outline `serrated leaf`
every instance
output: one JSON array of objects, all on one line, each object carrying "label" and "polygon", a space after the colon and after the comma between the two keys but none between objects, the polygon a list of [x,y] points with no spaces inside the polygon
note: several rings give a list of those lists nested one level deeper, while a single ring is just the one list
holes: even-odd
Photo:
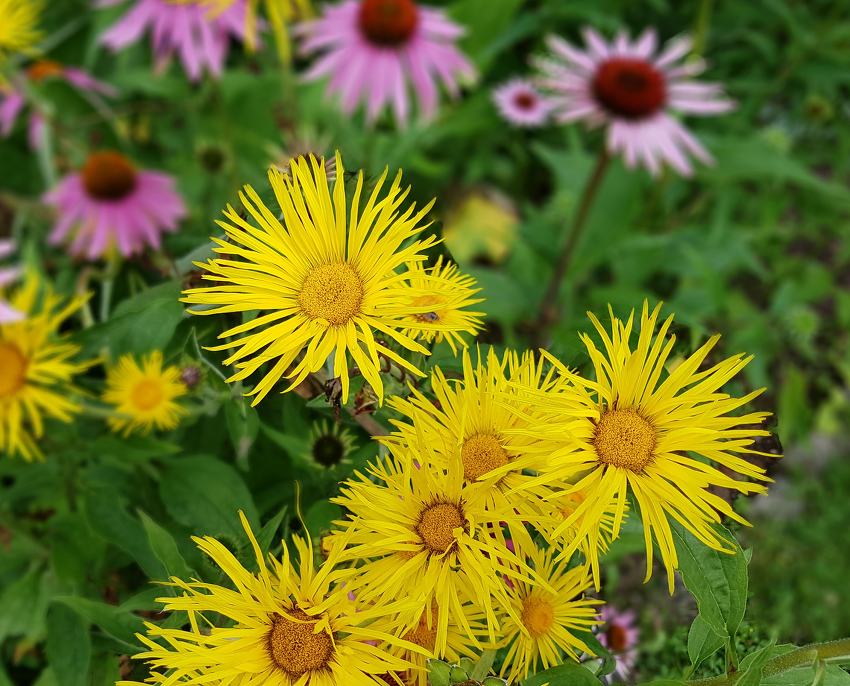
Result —
[{"label": "serrated leaf", "polygon": [[91,643],[88,624],[73,610],[63,603],[52,603],[48,610],[47,617],[47,631],[46,652],[49,663],[55,672],[62,675],[61,683],[65,686],[88,686],[91,652]]},{"label": "serrated leaf", "polygon": [[734,636],[743,618],[746,606],[748,584],[746,559],[739,545],[728,531],[718,525],[720,532],[734,548],[736,554],[728,554],[711,549],[700,542],[679,524],[672,524],[671,528],[679,559],[679,570],[685,585],[695,598],[702,618],[714,632],[723,638]]}]

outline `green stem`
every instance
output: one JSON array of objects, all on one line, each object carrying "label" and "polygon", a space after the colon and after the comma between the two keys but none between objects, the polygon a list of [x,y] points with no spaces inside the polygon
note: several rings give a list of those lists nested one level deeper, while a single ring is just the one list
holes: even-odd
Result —
[{"label": "green stem", "polygon": [[[810,666],[821,662],[825,663],[846,664],[850,663],[850,637],[838,640],[813,644],[798,648],[782,655],[773,658],[766,663],[762,671],[764,677],[773,676],[800,667]],[[726,675],[704,679],[694,680],[687,682],[695,686],[733,686],[741,676],[740,671]]]},{"label": "green stem", "polygon": [[704,53],[707,41],[713,6],[713,0],[701,0],[695,26],[692,52],[694,56],[699,56]]},{"label": "green stem", "polygon": [[593,170],[583,190],[579,204],[568,232],[567,237],[540,305],[538,317],[534,327],[532,344],[534,348],[544,345],[548,330],[558,318],[557,302],[562,283],[568,270],[581,237],[586,227],[588,215],[609,166],[610,155],[606,147],[602,147]]}]

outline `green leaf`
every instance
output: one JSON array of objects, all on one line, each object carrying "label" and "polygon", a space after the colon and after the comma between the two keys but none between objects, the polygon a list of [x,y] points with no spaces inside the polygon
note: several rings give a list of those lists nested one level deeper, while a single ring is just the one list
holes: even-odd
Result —
[{"label": "green leaf", "polygon": [[725,642],[724,638],[716,633],[707,622],[703,619],[701,615],[697,615],[692,624],[688,636],[688,654],[692,664],[692,668],[695,669],[706,659],[717,652],[723,646]]},{"label": "green leaf", "polygon": [[57,603],[62,603],[72,609],[82,617],[97,626],[109,636],[125,645],[128,650],[136,650],[135,634],[142,631],[144,627],[141,618],[116,606],[102,602],[75,596],[59,596],[53,600]]},{"label": "green leaf", "polygon": [[145,513],[141,511],[139,513],[142,523],[147,534],[148,542],[153,553],[162,564],[165,572],[165,579],[174,576],[184,579],[192,577],[192,571],[181,554],[177,545],[171,534],[152,519]]},{"label": "green leaf", "polygon": [[747,655],[741,662],[739,669],[740,676],[736,682],[736,686],[760,686],[762,679],[762,671],[765,665],[775,654],[775,645],[772,643],[767,646]]},{"label": "green leaf", "polygon": [[180,282],[174,281],[148,288],[137,295],[121,302],[115,309],[108,321],[88,328],[79,337],[83,342],[87,352],[96,353],[106,346],[114,358],[129,353],[139,354],[153,350],[162,350],[171,339],[178,324],[184,316],[184,306],[179,302],[180,292]]},{"label": "green leaf", "polygon": [[210,456],[190,456],[171,461],[163,473],[160,484],[160,495],[170,515],[178,522],[201,534],[210,535],[226,534],[238,541],[245,537],[238,515],[239,510],[243,511],[250,522],[254,523],[258,521],[257,511],[250,493],[240,475],[232,466]]},{"label": "green leaf", "polygon": [[245,463],[259,431],[260,420],[257,411],[242,397],[233,399],[224,404],[225,416],[229,433],[236,455],[237,462],[241,465]]},{"label": "green leaf", "polygon": [[679,559],[680,572],[685,585],[695,598],[703,621],[717,634],[723,638],[734,636],[743,618],[746,606],[748,584],[746,559],[739,545],[728,531],[718,525],[720,532],[735,550],[734,554],[723,553],[712,549],[700,542],[678,523],[671,526]]},{"label": "green leaf", "polygon": [[577,631],[575,634],[576,638],[580,639],[601,662],[599,669],[595,671],[597,676],[604,676],[612,673],[616,668],[616,661],[608,649],[602,645],[597,636],[590,632],[581,632]]},{"label": "green leaf", "polygon": [[435,659],[428,659],[427,666],[429,673],[429,686],[449,686],[450,682],[450,676],[452,668],[449,664],[443,661]]},{"label": "green leaf", "polygon": [[324,500],[320,500],[311,505],[305,514],[305,524],[307,528],[313,536],[318,537],[329,530],[332,522],[341,518],[343,514],[342,508],[339,506]]},{"label": "green leaf", "polygon": [[142,569],[149,578],[160,579],[164,573],[164,568],[152,551],[143,525],[138,519],[128,514],[121,503],[117,501],[114,493],[101,489],[94,489],[86,495],[85,510],[89,525],[93,531],[129,555]]},{"label": "green leaf", "polygon": [[288,507],[282,507],[274,517],[266,522],[256,536],[261,550],[266,551],[270,550],[282,522],[288,511]]},{"label": "green leaf", "polygon": [[88,624],[82,619],[78,613],[62,603],[52,603],[48,610],[47,617],[47,631],[46,652],[48,660],[54,672],[63,675],[61,683],[65,686],[87,686],[89,679],[89,669],[91,657],[91,643]]},{"label": "green leaf", "polygon": [[486,650],[481,656],[479,660],[475,665],[470,675],[473,680],[480,681],[484,679],[489,674],[496,656],[496,650]]},{"label": "green leaf", "polygon": [[573,663],[565,663],[536,674],[522,682],[524,686],[557,686],[599,686],[600,682],[591,672],[581,665]]}]

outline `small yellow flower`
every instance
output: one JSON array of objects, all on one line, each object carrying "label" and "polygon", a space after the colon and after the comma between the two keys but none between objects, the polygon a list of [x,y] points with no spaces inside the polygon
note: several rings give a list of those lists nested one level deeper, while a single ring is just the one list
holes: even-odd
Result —
[{"label": "small yellow flower", "polygon": [[535,569],[542,578],[548,581],[550,588],[542,588],[537,584],[529,584],[521,581],[511,585],[510,594],[514,615],[520,616],[520,622],[509,616],[505,622],[505,644],[509,646],[502,667],[501,676],[507,675],[510,683],[518,682],[541,669],[546,669],[562,663],[564,653],[577,662],[580,653],[594,654],[577,633],[590,631],[599,623],[597,606],[603,601],[585,598],[582,594],[592,585],[588,566],[581,566],[568,569],[566,563],[556,563],[557,549],[551,548],[545,551],[537,550],[531,554]]},{"label": "small yellow flower", "polygon": [[[380,676],[413,668],[410,662],[387,652],[386,645],[423,654],[425,649],[375,628],[374,622],[396,611],[410,601],[359,608],[347,598],[347,590],[334,584],[351,573],[338,567],[343,543],[331,547],[327,560],[317,569],[311,542],[296,536],[292,539],[299,559],[291,559],[288,547],[284,546],[282,559],[265,557],[243,514],[239,514],[253,549],[257,573],[249,572],[223,544],[211,537],[193,538],[199,549],[218,565],[229,580],[228,586],[172,578],[170,584],[178,593],[157,599],[167,612],[186,612],[189,628],[179,630],[147,623],[147,636],[138,636],[148,649],[134,657],[150,662],[156,683],[198,686],[225,683],[242,686],[385,686]],[[118,682],[127,686],[136,682]]]},{"label": "small yellow flower", "polygon": [[461,332],[474,335],[483,326],[482,319],[485,313],[468,310],[472,306],[484,301],[474,297],[479,290],[473,277],[460,273],[456,264],[444,262],[440,255],[433,267],[426,268],[420,263],[408,264],[408,283],[410,287],[410,305],[418,310],[410,315],[411,322],[432,324],[431,328],[423,330],[412,329],[404,332],[413,338],[428,342],[445,340],[456,355],[458,346],[467,346]]},{"label": "small yellow flower", "polygon": [[41,40],[41,34],[37,26],[43,6],[42,0],[0,0],[0,65],[7,56],[16,53],[33,53],[36,44]]},{"label": "small yellow flower", "polygon": [[21,320],[0,324],[0,451],[10,455],[19,455],[28,461],[44,458],[35,441],[44,435],[44,418],[48,417],[67,423],[80,411],[80,405],[74,398],[82,392],[72,384],[73,376],[86,370],[92,363],[73,362],[80,350],[79,346],[68,342],[58,332],[64,321],[85,303],[86,297],[76,297],[66,301],[41,284],[37,275],[31,273],[25,281],[10,297],[10,305],[24,316]]},{"label": "small yellow flower", "polygon": [[108,419],[111,428],[125,436],[135,433],[147,434],[155,428],[159,430],[169,430],[175,428],[187,410],[174,401],[187,392],[180,378],[180,371],[176,366],[163,367],[163,357],[161,351],[154,351],[141,360],[141,366],[132,355],[123,355],[117,364],[108,371],[103,401],[114,407],[119,416]]}]

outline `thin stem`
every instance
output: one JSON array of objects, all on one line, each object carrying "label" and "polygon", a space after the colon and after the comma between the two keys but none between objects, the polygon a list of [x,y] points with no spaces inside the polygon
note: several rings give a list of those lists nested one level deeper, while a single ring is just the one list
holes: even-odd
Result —
[{"label": "thin stem", "polygon": [[601,186],[610,161],[610,155],[604,146],[600,152],[593,170],[583,190],[579,205],[569,229],[567,237],[541,303],[537,320],[534,327],[533,342],[534,348],[544,344],[549,329],[557,321],[558,313],[557,301],[561,286],[569,268],[577,246],[586,226],[590,209]]}]

